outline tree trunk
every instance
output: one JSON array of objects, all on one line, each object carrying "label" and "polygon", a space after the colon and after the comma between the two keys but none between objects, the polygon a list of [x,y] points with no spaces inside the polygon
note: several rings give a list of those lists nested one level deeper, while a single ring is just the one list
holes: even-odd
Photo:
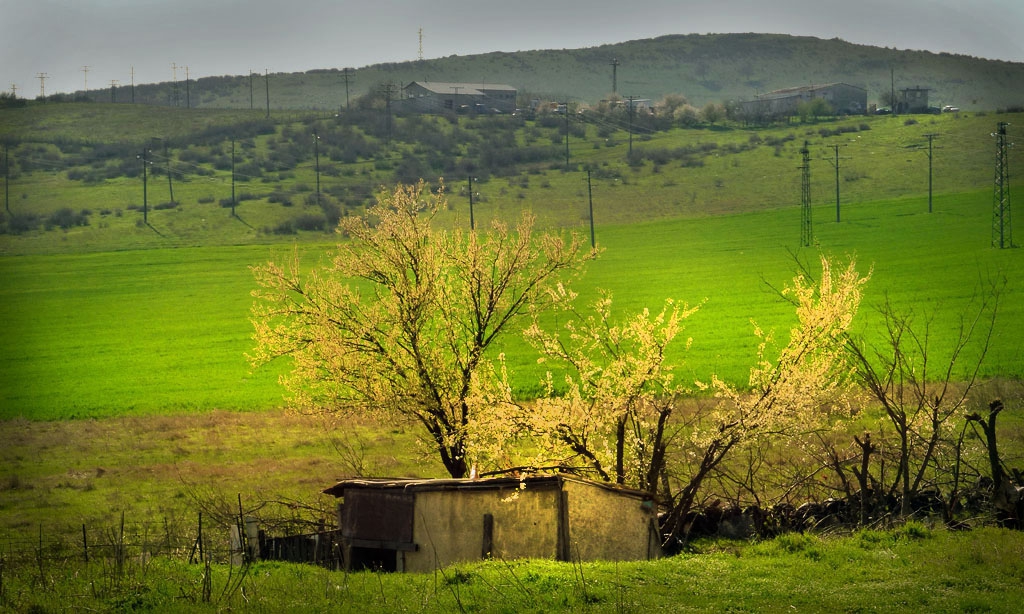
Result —
[{"label": "tree trunk", "polygon": [[869,464],[871,455],[876,449],[870,439],[870,433],[866,433],[863,442],[856,435],[854,438],[861,450],[862,455],[860,469],[854,468],[853,470],[857,478],[860,489],[860,525],[865,526],[868,520],[869,490],[870,479],[869,472]]}]

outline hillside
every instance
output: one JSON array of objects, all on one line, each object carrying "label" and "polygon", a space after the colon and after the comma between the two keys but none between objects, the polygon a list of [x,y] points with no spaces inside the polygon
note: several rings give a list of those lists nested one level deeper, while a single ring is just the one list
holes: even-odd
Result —
[{"label": "hillside", "polygon": [[[541,50],[510,53],[502,52],[373,65],[345,71],[343,63],[301,73],[270,73],[268,84],[261,74],[202,78],[188,85],[189,105],[204,108],[264,108],[268,85],[271,109],[338,109],[350,101],[388,82],[398,85],[418,80],[504,83],[518,87],[522,99],[543,98],[595,103],[612,93],[612,60],[616,60],[617,93],[656,100],[671,92],[685,95],[694,105],[731,100],[748,100],[763,92],[801,85],[844,82],[867,89],[869,103],[877,103],[891,88],[930,87],[930,100],[935,107],[950,104],[966,110],[994,110],[1024,105],[1024,63],[987,60],[968,56],[852,44],[841,40],[770,34],[711,34],[703,35],[675,35],[579,49]],[[135,101],[152,104],[175,104],[175,84],[162,83],[135,86]],[[110,89],[88,91],[88,97],[98,101],[110,101]],[[115,89],[114,100],[125,103],[132,98],[128,86]],[[177,83],[177,105],[186,106],[185,86]]]}]

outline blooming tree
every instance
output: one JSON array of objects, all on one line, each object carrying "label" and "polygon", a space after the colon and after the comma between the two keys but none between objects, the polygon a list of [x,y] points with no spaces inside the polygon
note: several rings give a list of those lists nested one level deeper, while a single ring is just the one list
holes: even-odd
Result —
[{"label": "blooming tree", "polygon": [[611,296],[603,293],[586,315],[575,308],[575,294],[560,286],[550,293],[560,311],[570,316],[562,330],[546,331],[537,316],[525,334],[543,356],[561,368],[565,391],[556,393],[555,377],[548,373],[547,395],[540,399],[531,417],[534,429],[546,435],[551,451],[570,464],[579,463],[603,480],[654,492],[663,473],[672,426],[669,422],[677,397],[686,390],[676,379],[673,365],[666,362],[666,349],[683,329],[683,321],[698,310],[668,300],[659,313],[653,314],[648,310],[620,319],[613,317]]},{"label": "blooming tree", "polygon": [[256,348],[250,359],[257,365],[285,355],[292,359],[292,370],[283,380],[296,407],[331,412],[351,412],[387,420],[404,419],[420,425],[426,444],[436,452],[451,477],[465,477],[474,463],[496,463],[501,449],[514,442],[513,422],[502,415],[513,406],[501,359],[487,352],[529,305],[540,309],[547,295],[543,290],[563,274],[571,274],[590,256],[577,236],[568,239],[552,234],[535,235],[533,217],[525,213],[515,229],[496,221],[486,233],[436,229],[435,216],[448,205],[442,186],[430,193],[421,181],[417,186],[397,186],[393,192],[383,191],[365,217],[343,217],[338,228],[349,240],[339,245],[331,263],[303,273],[297,255],[285,266],[270,262],[252,269],[259,286],[252,312]]},{"label": "blooming tree", "polygon": [[754,324],[755,334],[760,338],[757,361],[750,371],[749,385],[746,390],[740,390],[715,376],[707,386],[720,400],[718,406],[692,427],[686,455],[688,470],[676,475],[666,527],[668,534],[678,537],[684,529],[683,524],[703,483],[728,454],[740,444],[760,438],[790,437],[819,428],[826,417],[820,410],[824,402],[842,394],[841,385],[848,371],[845,344],[848,331],[862,299],[862,287],[870,278],[859,273],[852,258],[843,270],[836,271],[828,258],[821,256],[821,274],[815,282],[806,271],[798,274],[780,293],[796,307],[797,322],[789,332],[789,338],[776,355],[774,334]]}]

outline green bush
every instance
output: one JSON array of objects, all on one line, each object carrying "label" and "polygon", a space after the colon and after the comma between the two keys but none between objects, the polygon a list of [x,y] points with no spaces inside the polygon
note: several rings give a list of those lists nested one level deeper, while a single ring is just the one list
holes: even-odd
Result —
[{"label": "green bush", "polygon": [[73,227],[87,226],[89,222],[88,218],[89,214],[87,210],[76,212],[68,207],[63,207],[50,215],[45,221],[44,226],[47,230],[59,227],[65,231]]}]

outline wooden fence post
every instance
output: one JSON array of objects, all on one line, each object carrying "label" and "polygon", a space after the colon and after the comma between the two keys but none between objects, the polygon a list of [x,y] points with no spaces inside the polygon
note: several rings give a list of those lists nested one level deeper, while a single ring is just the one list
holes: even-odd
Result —
[{"label": "wooden fence post", "polygon": [[82,525],[82,532],[83,548],[84,560],[87,564],[89,562],[88,545],[86,527],[85,522]]}]

